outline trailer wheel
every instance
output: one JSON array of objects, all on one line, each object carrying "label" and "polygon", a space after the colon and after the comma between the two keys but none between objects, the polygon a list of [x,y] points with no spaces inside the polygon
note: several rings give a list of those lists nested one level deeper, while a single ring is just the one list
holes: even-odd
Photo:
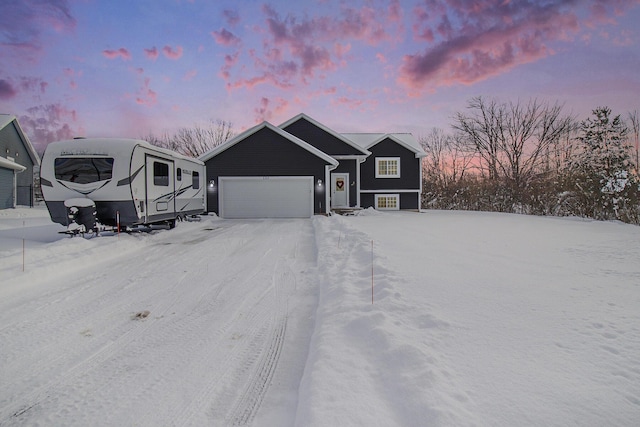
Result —
[{"label": "trailer wheel", "polygon": [[167,221],[167,222],[169,229],[171,229],[175,228],[176,224],[176,220],[175,219],[171,220]]}]

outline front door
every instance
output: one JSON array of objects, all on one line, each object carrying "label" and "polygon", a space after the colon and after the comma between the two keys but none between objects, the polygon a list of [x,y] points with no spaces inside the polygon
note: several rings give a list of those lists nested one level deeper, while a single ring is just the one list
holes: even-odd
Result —
[{"label": "front door", "polygon": [[349,173],[331,173],[331,208],[349,207]]},{"label": "front door", "polygon": [[175,207],[174,166],[173,161],[157,157],[150,155],[146,155],[146,183],[147,187],[146,191],[147,221],[151,221],[174,217]]}]

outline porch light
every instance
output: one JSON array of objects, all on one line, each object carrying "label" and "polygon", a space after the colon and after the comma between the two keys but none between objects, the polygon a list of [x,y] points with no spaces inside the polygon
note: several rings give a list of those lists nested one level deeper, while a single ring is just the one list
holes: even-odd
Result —
[{"label": "porch light", "polygon": [[318,179],[317,181],[317,185],[318,187],[322,187],[323,183],[321,179]]},{"label": "porch light", "polygon": [[214,181],[213,179],[209,181],[209,187],[212,188],[215,186],[215,179]]}]

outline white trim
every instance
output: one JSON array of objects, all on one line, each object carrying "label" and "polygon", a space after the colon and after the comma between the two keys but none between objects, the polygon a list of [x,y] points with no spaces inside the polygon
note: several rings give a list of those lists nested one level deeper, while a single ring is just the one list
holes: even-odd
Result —
[{"label": "white trim", "polygon": [[356,175],[357,179],[356,192],[356,207],[361,207],[361,191],[362,193],[361,186],[362,183],[361,178],[361,164],[365,162],[366,160],[367,159],[363,159],[356,162]]},{"label": "white trim", "polygon": [[27,136],[23,131],[20,125],[16,116],[10,115],[0,114],[0,130],[4,128],[13,122],[16,130],[24,145],[31,159],[33,164],[39,166],[41,161],[40,158],[31,142]]},{"label": "white trim", "polygon": [[332,195],[336,192],[335,183],[334,179],[340,176],[345,178],[344,183],[345,187],[344,189],[346,197],[346,205],[335,205],[335,199],[331,199],[331,208],[341,208],[350,207],[350,193],[349,195],[350,187],[350,177],[349,173],[343,172],[331,172],[330,190]]},{"label": "white trim", "polygon": [[[374,199],[374,208],[377,210],[400,210],[400,195],[398,194],[394,194],[388,193],[390,194],[375,194]],[[379,199],[382,199],[380,198],[391,199],[395,199],[395,207],[379,207]]]},{"label": "white trim", "polygon": [[328,190],[327,192],[327,183],[330,182],[330,177],[331,171],[337,168],[330,165],[326,165],[325,170],[324,188],[323,189],[325,196],[325,202],[324,213],[328,215],[330,212],[330,195]]},{"label": "white trim", "polygon": [[416,158],[421,158],[427,155],[411,133],[342,133],[343,136],[350,139],[359,145],[369,150],[374,146],[388,138],[401,146],[414,153]]},{"label": "white trim", "polygon": [[[401,178],[401,162],[400,157],[375,157],[375,178],[383,179],[394,178]],[[395,161],[397,165],[397,174],[380,174],[379,168],[381,161],[390,162]]]},{"label": "white trim", "polygon": [[337,160],[321,151],[297,137],[265,121],[260,124],[253,127],[198,157],[199,160],[205,162],[224,151],[228,149],[264,128],[266,128],[285,138],[335,167],[339,164]]},{"label": "white trim", "polygon": [[326,132],[340,140],[363,154],[363,155],[368,156],[371,154],[367,149],[353,142],[349,138],[342,134],[338,133],[303,113],[300,113],[280,125],[279,128],[283,129],[288,126],[296,122],[301,119],[305,119],[305,120]]}]

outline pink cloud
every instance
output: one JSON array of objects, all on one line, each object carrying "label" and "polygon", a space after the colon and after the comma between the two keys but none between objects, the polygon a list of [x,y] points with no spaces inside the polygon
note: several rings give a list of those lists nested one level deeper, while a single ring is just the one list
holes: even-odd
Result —
[{"label": "pink cloud", "polygon": [[190,70],[183,76],[183,80],[188,81],[193,79],[197,74],[198,73],[197,70]]},{"label": "pink cloud", "polygon": [[59,140],[68,139],[78,136],[79,128],[76,110],[70,108],[61,104],[52,104],[40,105],[28,108],[25,115],[21,115],[19,118],[20,125],[33,143],[37,150],[41,152],[48,143]]},{"label": "pink cloud", "polygon": [[239,12],[226,9],[223,11],[223,15],[229,25],[234,26],[240,21],[240,18],[238,13]]},{"label": "pink cloud", "polygon": [[17,94],[17,92],[13,85],[6,80],[2,79],[0,79],[0,99],[2,99],[6,100],[14,98]]},{"label": "pink cloud", "polygon": [[[413,35],[416,40],[425,42],[425,49],[421,52],[405,55],[400,70],[399,82],[403,84],[412,92],[433,88],[441,85],[470,84],[504,73],[520,65],[536,61],[555,53],[551,45],[557,42],[574,40],[579,36],[582,22],[588,26],[610,24],[633,3],[640,3],[638,0],[615,0],[608,2],[597,0],[576,4],[560,0],[552,0],[545,3],[483,0],[475,0],[471,3],[461,0],[425,0],[423,4],[414,9]],[[588,19],[581,21],[579,17],[584,15],[585,9],[589,15]]]},{"label": "pink cloud", "polygon": [[470,8],[458,0],[447,3],[453,9],[445,9],[446,5],[439,0],[432,0],[428,6],[416,13],[416,19],[423,20],[413,26],[414,36],[430,43],[423,53],[405,55],[400,71],[400,82],[414,90],[430,85],[470,84],[504,72],[518,65],[534,61],[552,53],[546,45],[547,42],[576,32],[578,28],[576,15],[559,4],[541,6],[536,3],[516,3],[508,2],[498,3],[488,0],[476,0]]},{"label": "pink cloud", "polygon": [[[314,79],[322,79],[339,68],[347,65],[345,58],[350,53],[354,42],[358,42],[371,45],[397,40],[400,34],[402,11],[399,0],[393,0],[387,10],[378,10],[372,6],[352,7],[344,2],[335,16],[300,17],[289,14],[282,18],[271,5],[265,5],[261,8],[265,18],[264,27],[255,27],[255,31],[263,36],[261,48],[247,51],[253,62],[253,76],[242,76],[234,77],[232,67],[225,64],[221,74],[228,82],[228,88],[253,87],[257,82],[267,83],[280,88],[289,88],[299,84],[307,85]],[[238,47],[242,42],[229,32],[220,31],[212,33],[220,45]],[[245,73],[248,68],[243,68],[240,72]]]},{"label": "pink cloud", "polygon": [[168,59],[175,60],[179,59],[182,56],[183,52],[183,48],[180,46],[176,46],[175,50],[171,47],[167,45],[162,48],[163,53]]},{"label": "pink cloud", "polygon": [[154,106],[157,102],[157,93],[150,88],[150,78],[146,77],[144,80],[143,87],[138,90],[135,100],[137,104],[142,105],[149,107]]},{"label": "pink cloud", "polygon": [[216,42],[220,45],[227,46],[237,46],[241,44],[241,40],[232,33],[227,30],[223,28],[219,31],[215,31],[211,32],[211,34]]},{"label": "pink cloud", "polygon": [[256,123],[260,123],[263,121],[270,121],[275,116],[281,115],[288,110],[289,105],[288,101],[282,98],[277,97],[273,103],[269,98],[262,97],[260,101],[258,106],[254,110],[255,117],[254,119]]},{"label": "pink cloud", "polygon": [[126,61],[131,59],[132,57],[129,51],[125,48],[120,48],[116,50],[103,50],[103,56],[104,56],[109,59],[116,59],[119,57]]},{"label": "pink cloud", "polygon": [[52,0],[50,1],[17,1],[3,2],[0,18],[0,27],[2,31],[0,35],[0,45],[6,49],[22,52],[13,58],[22,58],[31,61],[43,51],[44,37],[44,29],[51,28],[59,32],[72,32],[76,26],[76,21],[70,10],[69,2],[65,0]]},{"label": "pink cloud", "polygon": [[21,77],[20,79],[19,86],[22,91],[27,92],[37,93],[44,94],[48,87],[48,83],[40,78],[32,77]]},{"label": "pink cloud", "polygon": [[159,53],[156,47],[154,45],[153,47],[148,49],[146,48],[144,49],[144,53],[147,58],[154,61],[158,58]]}]

